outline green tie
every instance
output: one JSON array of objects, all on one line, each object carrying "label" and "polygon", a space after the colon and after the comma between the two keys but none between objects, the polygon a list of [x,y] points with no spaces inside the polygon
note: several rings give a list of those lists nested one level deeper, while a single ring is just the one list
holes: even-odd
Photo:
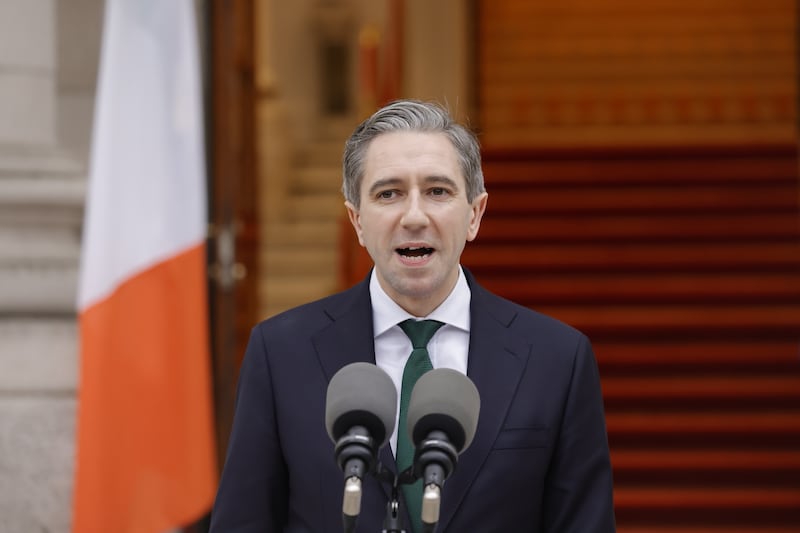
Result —
[{"label": "green tie", "polygon": [[[407,431],[406,422],[408,405],[414,385],[421,375],[432,369],[432,366],[427,348],[427,344],[438,329],[445,324],[434,320],[426,320],[418,321],[410,319],[398,324],[411,341],[413,348],[404,369],[400,401],[400,409],[398,423],[396,458],[398,472],[401,472],[413,464],[414,446]],[[412,530],[418,533],[422,532],[421,517],[422,489],[422,480],[417,480],[414,484],[401,485],[411,520]]]}]

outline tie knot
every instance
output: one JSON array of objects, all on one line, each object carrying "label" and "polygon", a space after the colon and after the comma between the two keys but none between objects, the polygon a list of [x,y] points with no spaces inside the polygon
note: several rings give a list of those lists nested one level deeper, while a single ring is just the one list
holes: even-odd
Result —
[{"label": "tie knot", "polygon": [[398,324],[400,328],[404,331],[411,341],[414,349],[426,349],[428,343],[437,330],[445,324],[435,320],[422,320],[418,321],[413,319],[408,319]]}]

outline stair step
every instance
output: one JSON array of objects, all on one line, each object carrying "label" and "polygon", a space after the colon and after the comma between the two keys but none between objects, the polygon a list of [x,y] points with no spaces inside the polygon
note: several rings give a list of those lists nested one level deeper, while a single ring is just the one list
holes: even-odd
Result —
[{"label": "stair step", "polygon": [[682,526],[694,533],[694,524],[719,527],[732,526],[739,527],[783,526],[800,523],[800,488],[779,488],[764,486],[747,487],[725,486],[685,486],[673,487],[623,486],[615,489],[615,508],[617,519],[622,523],[632,523]]},{"label": "stair step", "polygon": [[800,488],[800,450],[766,448],[755,445],[750,449],[701,448],[693,449],[679,449],[657,448],[651,449],[618,447],[611,451],[615,486],[621,488],[629,486],[672,487],[688,486],[723,487],[729,486],[752,487]]},{"label": "stair step", "polygon": [[694,373],[706,369],[724,369],[729,372],[735,371],[744,372],[774,371],[797,372],[800,368],[800,343],[794,334],[785,340],[775,339],[755,339],[733,340],[730,335],[723,339],[700,340],[665,338],[651,338],[647,340],[605,341],[600,340],[592,343],[601,369],[605,373],[632,373],[647,370],[655,372],[669,372],[682,370]]},{"label": "stair step", "polygon": [[691,487],[673,488],[639,487],[622,487],[615,492],[615,505],[622,511],[631,508],[645,508],[653,510],[690,509],[700,509],[741,510],[745,508],[763,510],[786,510],[793,511],[800,515],[800,488],[744,487]]},{"label": "stair step", "polygon": [[794,446],[800,441],[800,410],[746,411],[701,410],[701,406],[692,411],[681,412],[671,411],[661,412],[657,410],[626,412],[610,410],[606,413],[607,430],[612,449],[617,446],[628,447],[632,444],[654,447],[673,446],[677,447],[716,446],[729,447],[733,445],[740,447],[751,445],[782,447],[787,445]]},{"label": "stair step", "polygon": [[487,187],[490,191],[504,186],[559,185],[581,186],[585,185],[662,184],[685,185],[709,184],[766,183],[795,182],[797,173],[796,147],[787,146],[748,146],[746,153],[737,147],[714,149],[706,147],[684,148],[641,148],[629,150],[618,149],[544,150],[485,150],[482,155],[483,169]]},{"label": "stair step", "polygon": [[298,221],[290,223],[270,223],[263,229],[264,241],[268,247],[283,246],[305,247],[334,246],[338,251],[339,243],[339,234],[342,226],[337,221],[325,220],[313,220],[309,221]]},{"label": "stair step", "polygon": [[482,276],[481,283],[490,290],[502,294],[515,294],[515,300],[521,303],[533,305],[552,303],[566,304],[581,303],[587,304],[604,303],[689,303],[693,302],[714,303],[780,302],[800,304],[800,268],[796,272],[777,273],[761,276],[743,273],[690,273],[656,272],[644,274],[591,273],[571,274],[542,274],[533,278],[520,274]]},{"label": "stair step", "polygon": [[653,271],[738,272],[756,269],[766,272],[771,270],[797,272],[800,267],[800,242],[712,243],[688,243],[632,244],[626,243],[604,244],[548,244],[533,246],[520,246],[508,244],[482,243],[479,236],[475,243],[469,243],[465,248],[462,259],[463,264],[469,268],[489,274],[501,272],[505,273],[526,272],[532,277],[541,272],[559,273],[576,272],[615,272],[621,275],[640,273],[645,269]]},{"label": "stair step", "polygon": [[[536,211],[512,217],[490,211],[481,222],[479,238],[482,243],[499,243],[512,242],[517,245],[553,242],[565,242],[622,241],[627,242],[643,240],[676,241],[738,241],[762,239],[775,240],[800,238],[796,212],[774,213],[724,213],[711,216],[706,213],[690,213],[686,214],[658,213],[631,215],[617,213],[601,215],[589,214],[580,216],[544,215]],[[493,198],[490,194],[490,204],[493,208]]]},{"label": "stair step", "polygon": [[720,304],[638,305],[597,305],[591,306],[571,305],[537,305],[537,310],[561,320],[587,333],[591,337],[603,335],[617,335],[624,332],[631,335],[660,334],[704,335],[732,333],[740,335],[749,334],[770,335],[789,335],[800,330],[800,305],[780,304],[765,305],[753,304],[742,304],[734,306]]},{"label": "stair step", "polygon": [[643,525],[633,524],[618,524],[616,531],[619,533],[797,533],[797,526],[772,526],[761,524],[747,526],[745,525],[732,525],[716,526],[705,524],[678,524],[671,526],[653,525],[647,524]]},{"label": "stair step", "polygon": [[574,187],[567,185],[549,188],[531,188],[527,190],[490,190],[490,203],[493,212],[507,216],[511,214],[578,213],[648,214],[653,213],[709,213],[780,212],[791,213],[797,211],[796,182],[776,185],[763,184],[734,188],[730,187],[696,186],[681,188],[661,186],[644,187],[632,186],[621,186],[613,188],[585,186],[580,195],[575,193]]},{"label": "stair step", "polygon": [[307,277],[296,276],[292,278],[282,278],[274,282],[266,282],[266,289],[265,298],[278,302],[299,305],[333,294],[336,288],[329,280]]},{"label": "stair step", "polygon": [[317,140],[311,142],[304,147],[298,157],[298,163],[303,166],[324,166],[339,171],[339,179],[341,182],[341,164],[345,141],[353,126],[349,126],[350,131],[342,130],[336,132],[333,138]]},{"label": "stair step", "polygon": [[678,374],[673,376],[607,377],[603,379],[602,385],[607,408],[613,405],[634,405],[638,408],[648,405],[661,405],[676,408],[687,404],[702,405],[706,408],[719,405],[729,409],[736,405],[746,408],[770,404],[790,408],[800,408],[800,367],[794,374],[780,375],[715,376]]},{"label": "stair step", "polygon": [[640,472],[646,475],[677,471],[705,472],[710,471],[751,472],[776,471],[792,477],[796,482],[800,483],[800,450],[750,449],[736,449],[732,450],[722,449],[631,449],[620,448],[612,450],[612,461],[616,479],[619,472]]},{"label": "stair step", "polygon": [[309,166],[295,169],[295,178],[291,185],[291,190],[293,194],[309,194],[322,193],[335,194],[344,202],[341,192],[342,182],[341,171],[335,167],[327,166]]},{"label": "stair step", "polygon": [[271,248],[261,253],[261,264],[267,276],[290,275],[303,275],[316,274],[326,276],[331,274],[335,275],[337,271],[338,261],[337,249],[332,246],[310,248]]},{"label": "stair step", "polygon": [[289,198],[289,208],[287,212],[290,220],[316,221],[325,220],[338,222],[346,213],[341,193],[314,193]]},{"label": "stair step", "polygon": [[283,275],[285,276],[268,277],[260,288],[260,299],[267,307],[285,309],[301,305],[332,294],[337,289],[335,278],[328,279],[317,276]]}]

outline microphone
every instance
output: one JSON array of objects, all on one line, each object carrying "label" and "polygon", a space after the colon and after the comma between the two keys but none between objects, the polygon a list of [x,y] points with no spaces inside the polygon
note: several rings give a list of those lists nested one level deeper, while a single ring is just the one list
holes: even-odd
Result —
[{"label": "microphone", "polygon": [[432,370],[422,375],[416,383],[409,401],[407,420],[408,430],[416,449],[414,463],[415,473],[422,476],[423,492],[421,515],[424,530],[433,532],[439,519],[442,485],[455,468],[458,455],[470,445],[475,434],[480,410],[480,396],[473,382],[466,375],[451,369],[441,368]]},{"label": "microphone", "polygon": [[376,365],[362,362],[348,365],[342,368],[332,377],[327,390],[325,420],[328,435],[335,444],[335,455],[337,463],[344,473],[345,483],[343,498],[343,523],[345,532],[353,531],[360,513],[363,477],[375,467],[378,451],[386,442],[394,429],[397,401],[397,392],[390,377]]}]

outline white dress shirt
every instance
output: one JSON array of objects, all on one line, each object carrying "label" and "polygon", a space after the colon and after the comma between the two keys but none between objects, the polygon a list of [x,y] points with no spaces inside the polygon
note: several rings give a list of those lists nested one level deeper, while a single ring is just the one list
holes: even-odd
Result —
[{"label": "white dress shirt", "polygon": [[[459,276],[454,288],[442,304],[425,317],[414,317],[404,310],[388,296],[381,286],[373,269],[370,281],[370,292],[373,311],[374,341],[376,364],[390,376],[397,390],[398,404],[395,420],[399,417],[399,405],[404,367],[413,348],[410,340],[397,324],[410,318],[439,320],[445,324],[434,335],[427,346],[433,368],[451,368],[466,375],[467,370],[470,324],[470,309],[471,293],[462,269],[459,265]],[[392,452],[396,450],[398,424],[396,424],[390,440]]]}]

